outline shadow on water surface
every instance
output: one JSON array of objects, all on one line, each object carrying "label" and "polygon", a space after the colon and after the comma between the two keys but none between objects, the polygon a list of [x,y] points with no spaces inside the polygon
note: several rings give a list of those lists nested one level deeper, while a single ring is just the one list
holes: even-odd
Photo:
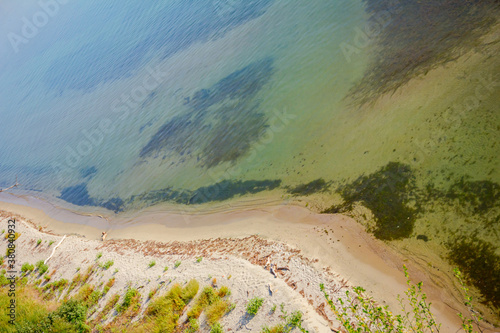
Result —
[{"label": "shadow on water surface", "polygon": [[186,113],[176,116],[161,127],[159,129],[142,149],[139,156],[143,158],[154,157],[172,152],[182,155],[195,154],[201,166],[211,168],[223,162],[234,161],[248,152],[251,146],[264,132],[267,127],[267,117],[260,109],[260,104],[256,97],[258,93],[270,79],[274,71],[272,58],[266,58],[236,71],[224,78],[208,89],[201,89],[185,99],[185,104],[188,109]]},{"label": "shadow on water surface", "polygon": [[475,47],[480,45],[480,37],[487,32],[497,20],[500,9],[498,0],[477,0],[473,1],[453,0],[364,0],[366,11],[370,16],[369,23],[376,27],[366,38],[374,42],[370,50],[372,52],[371,59],[362,79],[352,88],[348,96],[357,103],[362,104],[376,100],[381,95],[393,92],[413,78],[426,73],[430,70],[455,59],[461,54]]}]

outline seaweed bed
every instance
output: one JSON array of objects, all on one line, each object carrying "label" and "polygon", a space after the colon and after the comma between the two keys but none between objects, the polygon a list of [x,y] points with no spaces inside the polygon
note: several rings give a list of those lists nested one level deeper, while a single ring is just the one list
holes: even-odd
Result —
[{"label": "seaweed bed", "polygon": [[256,95],[270,79],[274,71],[272,58],[265,58],[234,72],[221,80],[208,89],[202,89],[195,92],[192,97],[185,97],[187,112],[173,118],[159,128],[149,141],[142,149],[139,155],[140,158],[156,157],[174,152],[182,156],[187,155],[195,155],[200,165],[207,168],[213,167],[223,162],[234,161],[248,152],[252,144],[258,140],[267,128],[267,116],[260,109],[260,102],[256,99]]},{"label": "seaweed bed", "polygon": [[409,166],[396,162],[389,162],[388,164],[377,171],[367,176],[362,176],[351,183],[340,186],[338,189],[345,202],[340,205],[335,205],[323,211],[322,213],[341,213],[351,210],[354,203],[358,201],[371,210],[375,218],[376,226],[373,232],[376,237],[383,240],[391,240],[409,237],[413,231],[414,225],[417,215],[417,209],[409,206],[409,203],[416,191],[415,180],[413,173]]},{"label": "seaweed bed", "polygon": [[494,245],[478,238],[474,235],[470,236],[461,236],[450,241],[447,245],[449,249],[448,257],[466,276],[479,290],[484,298],[483,302],[490,302],[495,308],[500,308],[500,256],[496,254]]},{"label": "seaweed bed", "polygon": [[[374,41],[372,60],[365,72],[364,76],[352,89],[348,95],[361,104],[375,100],[380,95],[393,92],[414,77],[426,74],[429,70],[454,60],[461,54],[481,44],[480,37],[487,32],[497,20],[499,9],[499,2],[495,0],[475,0],[471,1],[455,0],[407,0],[403,1],[385,0],[364,0],[366,10],[370,17],[370,28],[365,29],[367,42]],[[362,45],[350,46],[357,48]]]},{"label": "seaweed bed", "polygon": [[329,187],[331,183],[330,182],[326,182],[323,178],[319,178],[308,183],[302,184],[300,184],[292,188],[291,187],[287,187],[287,192],[293,195],[308,195],[320,192],[322,192],[326,191]]},{"label": "seaweed bed", "polygon": [[201,187],[193,191],[181,189],[177,190],[170,187],[161,190],[151,191],[138,195],[134,195],[125,201],[118,197],[107,200],[101,200],[94,198],[89,195],[86,183],[67,187],[62,190],[59,198],[77,206],[101,206],[117,213],[123,211],[126,207],[134,202],[139,201],[147,205],[151,205],[162,202],[171,202],[188,205],[205,203],[226,200],[239,195],[252,194],[277,188],[281,185],[281,180],[249,180],[245,181],[235,180],[225,180],[208,186]]},{"label": "seaweed bed", "polygon": [[466,177],[462,177],[461,179],[452,185],[446,193],[446,197],[451,200],[457,200],[463,206],[470,206],[474,214],[484,214],[497,205],[500,200],[500,185],[487,180],[477,181],[471,181],[466,179]]},{"label": "seaweed bed", "polygon": [[115,212],[116,213],[123,211],[123,207],[124,203],[122,199],[118,197],[112,198],[108,200],[100,200],[90,197],[87,187],[86,182],[81,184],[67,187],[62,190],[59,198],[77,206],[100,206]]},{"label": "seaweed bed", "polygon": [[140,195],[135,195],[130,198],[129,202],[133,202],[137,200],[145,202],[149,205],[168,201],[176,203],[188,205],[227,200],[239,195],[252,194],[264,191],[272,190],[280,186],[282,180],[249,180],[245,181],[235,180],[225,180],[208,186],[201,187],[193,191],[189,190],[176,190],[170,187],[161,190],[148,192]]}]

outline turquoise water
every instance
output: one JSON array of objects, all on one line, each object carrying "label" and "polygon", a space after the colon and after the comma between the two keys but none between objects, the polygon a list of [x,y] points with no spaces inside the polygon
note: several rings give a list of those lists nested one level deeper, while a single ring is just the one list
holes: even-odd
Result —
[{"label": "turquoise water", "polygon": [[[282,100],[285,95],[298,93],[308,87],[349,81],[363,61],[363,56],[358,56],[351,69],[339,66],[346,61],[337,46],[365,16],[361,3],[335,3],[323,1],[311,5],[298,2],[261,1],[215,1],[208,3],[189,1],[170,1],[148,5],[132,1],[70,3],[58,6],[56,14],[26,43],[14,43],[3,59],[0,81],[3,131],[0,135],[1,181],[6,184],[18,173],[25,189],[46,192],[56,196],[67,187],[89,191],[71,197],[70,202],[80,204],[120,197],[124,199],[150,191],[171,187],[190,190],[213,183],[216,177],[249,156],[275,118],[287,113],[300,114],[293,101]],[[338,103],[346,86],[328,96],[303,96]],[[22,14],[30,20],[44,9],[34,4]],[[5,32],[13,32],[22,37],[21,22],[12,21]],[[323,66],[336,69],[336,77],[325,77]],[[242,171],[236,178],[245,178]]]}]

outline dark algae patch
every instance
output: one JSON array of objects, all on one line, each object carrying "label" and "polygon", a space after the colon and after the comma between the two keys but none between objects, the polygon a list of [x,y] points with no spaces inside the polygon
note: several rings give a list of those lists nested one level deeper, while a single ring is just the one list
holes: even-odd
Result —
[{"label": "dark algae patch", "polygon": [[123,200],[117,197],[106,200],[101,200],[94,198],[89,195],[86,182],[81,184],[67,187],[62,190],[59,198],[65,201],[78,206],[98,206],[106,208],[117,213],[123,210],[124,203]]},{"label": "dark algae patch", "polygon": [[478,238],[474,236],[462,236],[452,240],[448,244],[449,252],[448,257],[465,275],[474,286],[478,288],[484,298],[483,302],[490,302],[496,309],[500,308],[500,256],[496,253],[496,249],[494,245]]},{"label": "dark algae patch", "polygon": [[410,201],[413,197],[416,189],[414,176],[410,167],[404,164],[396,162],[391,162],[374,173],[366,176],[362,176],[351,183],[340,186],[338,190],[344,200],[343,204],[339,206],[333,206],[323,212],[326,213],[346,212],[355,202],[360,202],[366,207],[370,209],[374,216],[376,226],[373,232],[377,238],[385,240],[391,240],[409,237],[413,231],[415,220],[417,216],[417,210],[409,205]]},{"label": "dark algae patch", "polygon": [[224,162],[234,162],[250,150],[252,143],[256,142],[264,133],[268,126],[267,117],[260,109],[260,101],[255,97],[268,82],[274,72],[272,58],[264,58],[232,73],[207,89],[200,89],[191,96],[185,98],[186,112],[173,118],[159,128],[140,152],[139,157],[144,158],[165,156],[174,153],[183,156],[191,155],[197,159],[199,165],[210,168]]},{"label": "dark algae patch", "polygon": [[62,190],[59,198],[64,200],[72,204],[80,206],[94,206],[95,204],[94,200],[89,195],[86,184],[84,183],[78,185],[67,187]]},{"label": "dark algae patch", "polygon": [[281,180],[263,180],[259,181],[253,180],[244,181],[232,180],[224,180],[212,185],[200,188],[194,191],[187,204],[197,204],[215,201],[221,201],[229,199],[239,195],[254,194],[259,192],[272,190],[279,187],[281,183]]},{"label": "dark algae patch", "polygon": [[[424,75],[430,70],[458,58],[463,53],[480,45],[480,37],[488,31],[496,21],[499,11],[499,2],[495,0],[475,0],[471,1],[455,0],[364,0],[366,12],[370,15],[371,28],[363,37],[366,44],[372,42],[372,58],[363,78],[351,89],[351,97],[363,103],[376,99],[380,95],[393,92],[412,78],[420,75]],[[350,47],[361,47],[355,45]]]},{"label": "dark algae patch", "polygon": [[451,200],[456,200],[463,206],[467,206],[471,208],[474,214],[484,214],[494,207],[497,206],[500,201],[500,185],[496,183],[487,180],[475,181],[469,181],[466,177],[462,177],[461,179],[452,185],[446,193],[446,197]]},{"label": "dark algae patch", "polygon": [[292,188],[287,189],[288,193],[295,195],[308,195],[320,192],[323,192],[327,190],[330,185],[330,184],[326,182],[323,178],[319,178],[308,183],[302,184],[300,184]]}]

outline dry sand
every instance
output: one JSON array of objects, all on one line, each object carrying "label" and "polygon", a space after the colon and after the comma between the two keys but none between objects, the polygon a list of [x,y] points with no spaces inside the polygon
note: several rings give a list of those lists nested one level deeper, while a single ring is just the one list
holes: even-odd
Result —
[{"label": "dry sand", "polygon": [[[193,278],[208,284],[210,275],[233,290],[232,298],[238,307],[221,321],[227,329],[259,332],[262,325],[276,323],[279,315],[268,315],[272,304],[286,303],[288,311],[301,310],[304,314],[305,326],[311,332],[329,332],[338,326],[319,289],[319,284],[324,283],[333,297],[343,295],[346,285],[361,285],[377,300],[395,310],[399,309],[395,296],[405,293],[406,287],[402,267],[405,260],[385,245],[365,232],[362,226],[346,216],[315,214],[304,208],[293,206],[267,206],[260,209],[240,209],[207,214],[173,214],[153,209],[142,212],[139,218],[123,217],[108,220],[103,217],[84,216],[54,208],[41,210],[42,205],[29,198],[22,198],[35,208],[19,204],[20,199],[8,198],[12,203],[0,202],[3,217],[1,223],[6,225],[6,218],[13,217],[26,222],[18,225],[22,235],[19,239],[19,261],[32,263],[47,258],[63,235],[69,235],[56,250],[49,262],[50,270],[57,268],[54,279],[65,278],[70,280],[76,272],[77,267],[83,268],[93,263],[98,252],[104,253],[101,261],[114,260],[114,266],[95,278],[105,283],[117,268],[115,289],[124,289],[128,281],[144,288],[143,296],[161,281],[183,282]],[[457,311],[464,311],[453,297],[440,287],[410,262],[406,262],[413,280],[424,281],[424,289],[433,305],[433,310],[442,326],[442,332],[456,332],[460,327]],[[265,309],[247,323],[244,314],[244,303],[253,296],[265,297]],[[264,267],[268,259],[285,270],[279,270],[276,278]],[[101,230],[107,231],[108,235],[104,243],[100,241]],[[58,221],[45,213],[62,217],[70,223]],[[173,263],[178,260],[183,261],[180,267],[173,270]],[[278,291],[270,297],[268,285]],[[156,260],[156,265],[148,270],[148,262]],[[36,239],[43,239],[41,246],[36,246]],[[198,256],[205,257],[200,263],[195,262]],[[47,246],[50,240],[56,241],[52,246]],[[163,274],[164,266],[171,268]],[[1,200],[5,201],[6,194],[2,194]],[[0,250],[5,251],[3,241]]]}]

